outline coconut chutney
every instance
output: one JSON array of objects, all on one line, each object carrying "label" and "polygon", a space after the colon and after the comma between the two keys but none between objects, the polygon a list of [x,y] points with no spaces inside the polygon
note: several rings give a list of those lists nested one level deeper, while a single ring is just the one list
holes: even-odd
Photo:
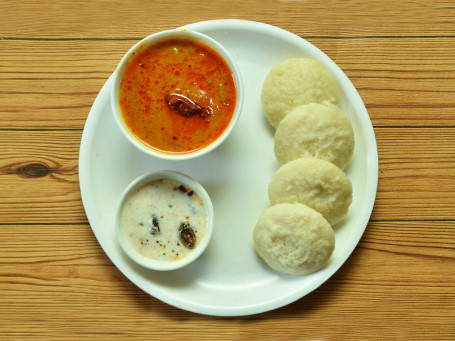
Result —
[{"label": "coconut chutney", "polygon": [[207,217],[201,197],[192,189],[173,179],[157,179],[141,187],[131,194],[126,200],[121,211],[120,220],[120,225],[125,241],[138,253],[150,258],[161,261],[177,261],[189,255],[201,242],[206,232]]}]

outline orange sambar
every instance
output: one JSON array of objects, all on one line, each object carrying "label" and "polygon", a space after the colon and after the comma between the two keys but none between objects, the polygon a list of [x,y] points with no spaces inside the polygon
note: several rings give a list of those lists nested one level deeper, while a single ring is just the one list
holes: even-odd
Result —
[{"label": "orange sambar", "polygon": [[[130,131],[136,138],[146,145],[161,152],[173,154],[178,153],[190,153],[201,149],[211,144],[225,131],[232,119],[235,110],[236,98],[236,88],[233,73],[221,56],[211,48],[202,43],[187,39],[178,38],[166,40],[153,45],[138,53],[131,61],[125,70],[120,84],[119,101],[123,120]],[[168,103],[169,95],[185,98],[204,110],[204,115],[193,114],[187,115]]]}]

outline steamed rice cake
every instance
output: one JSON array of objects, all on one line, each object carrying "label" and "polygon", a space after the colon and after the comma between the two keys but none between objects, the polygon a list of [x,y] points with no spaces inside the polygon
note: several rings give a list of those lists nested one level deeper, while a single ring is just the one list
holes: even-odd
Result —
[{"label": "steamed rice cake", "polygon": [[331,103],[336,104],[339,98],[338,87],[334,76],[319,62],[315,60],[307,58],[290,58],[272,68],[263,83],[261,99],[265,115],[272,126],[276,128],[282,119],[294,108],[301,105],[311,103]]},{"label": "steamed rice cake", "polygon": [[296,275],[305,275],[319,270],[325,266],[333,252],[335,245],[335,238],[333,229],[321,214],[305,205],[297,203],[292,204],[283,203],[265,209],[258,218],[253,234],[253,239],[257,253],[271,268],[282,273]]},{"label": "steamed rice cake", "polygon": [[352,199],[352,185],[349,179],[342,170],[330,162],[324,160],[313,158],[301,158],[285,164],[279,168],[273,176],[268,187],[268,193],[271,204],[275,205],[279,203],[302,203],[314,209],[322,214],[329,224],[334,225],[347,215]]},{"label": "steamed rice cake", "polygon": [[310,103],[293,109],[289,113],[281,122],[276,131],[274,139],[274,151],[278,161],[281,164],[303,157],[313,157],[329,161],[342,169],[346,167],[350,160],[353,154],[355,142],[354,137],[354,132],[350,120],[336,105],[330,104],[326,105],[315,103]]}]

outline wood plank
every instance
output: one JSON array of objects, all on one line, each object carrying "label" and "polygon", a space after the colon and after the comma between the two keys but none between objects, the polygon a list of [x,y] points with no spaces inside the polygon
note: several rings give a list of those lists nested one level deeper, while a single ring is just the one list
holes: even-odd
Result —
[{"label": "wood plank", "polygon": [[[455,5],[453,0],[417,1],[341,1],[295,0],[233,1],[215,0],[209,3],[193,0],[172,3],[164,1],[119,1],[95,0],[82,4],[72,1],[2,0],[0,6],[0,248],[0,340],[77,340],[81,339],[114,340],[136,339],[187,340],[455,340],[455,143]],[[373,215],[357,248],[336,274],[312,293],[286,307],[259,315],[227,318],[203,316],[174,308],[146,294],[129,281],[111,262],[98,243],[87,221],[81,201],[78,179],[78,149],[85,120],[96,95],[126,50],[135,42],[150,33],[190,23],[215,18],[236,18],[261,21],[290,31],[308,40],[332,58],[350,78],[364,100],[375,128],[379,152],[379,187]]]},{"label": "wood plank", "polygon": [[242,19],[265,22],[294,32],[299,35],[340,37],[363,36],[435,36],[455,34],[455,8],[451,0],[443,0],[427,2],[415,1],[404,1],[398,2],[390,0],[365,2],[360,0],[346,2],[342,1],[318,1],[268,0],[262,1],[260,6],[253,6],[247,1],[233,0],[228,5],[222,0],[211,1],[209,5],[204,5],[195,0],[187,0],[171,7],[168,1],[160,0],[145,3],[141,1],[116,2],[114,7],[110,1],[92,1],[81,6],[74,6],[72,1],[65,0],[44,4],[40,2],[4,0],[0,5],[0,30],[2,37],[91,38],[120,38],[143,37],[160,30],[168,29],[195,22],[220,18],[233,19]]},{"label": "wood plank", "polygon": [[1,57],[2,62],[0,66],[0,100],[2,107],[0,114],[3,128],[83,128],[90,109],[98,93],[121,59],[122,54],[126,52],[131,45],[131,41],[115,42],[83,42],[79,41],[65,42],[33,42],[9,41],[0,43]]},{"label": "wood plank", "polygon": [[[0,191],[9,195],[0,197],[0,223],[44,223],[48,222],[71,223],[83,223],[87,221],[81,201],[78,179],[78,154],[81,135],[81,131],[60,131],[0,131],[0,147],[3,152],[0,158]],[[453,180],[455,176],[455,128],[419,128],[413,129],[399,128],[376,128],[376,135],[379,152],[379,185],[372,220],[407,219],[455,219],[455,184]]]},{"label": "wood plank", "polygon": [[[364,101],[375,126],[454,126],[455,92],[455,38],[423,39],[416,38],[400,40],[378,39],[350,39],[346,40],[326,39],[310,39],[311,43],[318,47],[334,60],[345,72],[357,88]],[[2,105],[0,116],[3,128],[25,129],[42,128],[82,128],[95,97],[120,60],[123,54],[135,41],[7,41],[0,41],[0,101]]]},{"label": "wood plank", "polygon": [[455,169],[455,129],[428,129],[422,128],[414,129],[398,128],[394,129],[382,128],[377,128],[375,132],[377,140],[379,159],[379,179],[378,192],[373,213],[372,219],[455,219]]},{"label": "wood plank", "polygon": [[[98,335],[102,338],[121,339],[132,334],[143,338],[152,335],[157,339],[213,340],[215,334],[219,340],[243,339],[248,337],[253,340],[275,339],[278,332],[281,340],[312,339],[426,339],[449,340],[455,331],[452,321],[455,317],[455,286],[454,247],[455,221],[445,222],[371,222],[354,253],[335,275],[312,293],[285,308],[257,315],[233,318],[206,317],[180,310],[163,303],[143,292],[125,278],[107,259],[88,225],[0,225],[0,320],[0,335],[16,339],[73,339],[89,335]],[[304,324],[295,322],[305,320]]]},{"label": "wood plank", "polygon": [[354,39],[348,40],[312,39],[308,40],[319,48],[335,61],[350,79],[358,91],[366,106],[374,126],[455,126],[455,120],[455,54],[455,38],[423,39]]},{"label": "wood plank", "polygon": [[45,223],[50,222],[66,223],[71,222],[86,222],[87,220],[81,200],[78,177],[78,158],[79,148],[82,131],[54,131],[0,131],[0,148],[2,152],[0,156],[0,192],[7,194],[0,197],[0,222],[18,223],[39,222]]}]

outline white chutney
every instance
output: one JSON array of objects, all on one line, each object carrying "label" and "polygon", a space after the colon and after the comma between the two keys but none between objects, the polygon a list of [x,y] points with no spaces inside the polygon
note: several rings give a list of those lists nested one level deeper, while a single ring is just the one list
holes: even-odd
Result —
[{"label": "white chutney", "polygon": [[193,189],[173,179],[157,179],[139,188],[126,199],[121,212],[120,225],[125,241],[136,251],[146,257],[161,261],[176,261],[185,257],[198,247],[206,232],[207,218],[202,199]]}]

